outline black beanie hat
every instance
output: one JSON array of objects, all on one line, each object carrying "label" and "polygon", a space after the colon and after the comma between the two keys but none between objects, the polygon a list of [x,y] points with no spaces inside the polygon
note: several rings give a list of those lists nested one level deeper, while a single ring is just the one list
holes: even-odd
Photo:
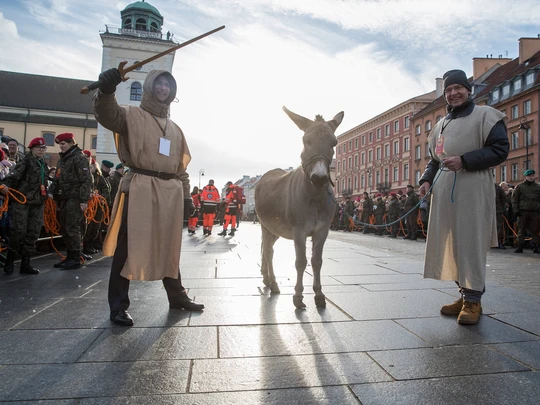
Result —
[{"label": "black beanie hat", "polygon": [[450,70],[443,75],[443,88],[445,89],[449,86],[455,84],[460,84],[466,88],[470,91],[472,91],[471,85],[466,76],[465,72],[461,70]]}]

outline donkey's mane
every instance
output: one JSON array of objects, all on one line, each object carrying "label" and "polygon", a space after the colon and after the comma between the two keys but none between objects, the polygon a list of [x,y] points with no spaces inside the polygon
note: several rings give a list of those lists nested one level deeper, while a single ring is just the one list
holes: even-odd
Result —
[{"label": "donkey's mane", "polygon": [[315,117],[315,121],[318,122],[325,122],[325,121],[322,115],[317,114]]}]

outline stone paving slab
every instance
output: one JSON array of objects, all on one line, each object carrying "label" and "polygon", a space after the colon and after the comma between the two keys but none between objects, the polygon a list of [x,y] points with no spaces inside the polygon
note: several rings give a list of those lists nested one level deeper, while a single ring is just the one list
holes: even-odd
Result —
[{"label": "stone paving slab", "polygon": [[[325,261],[320,272],[326,276],[343,276],[366,275],[394,275],[399,274],[394,271],[383,268],[375,264],[351,263],[344,264],[340,263],[327,263],[330,261]],[[311,274],[313,274],[313,270],[310,266],[307,270]]]},{"label": "stone paving slab", "polygon": [[448,282],[436,280],[426,279],[422,279],[411,282],[394,283],[372,284],[362,284],[363,288],[370,291],[391,291],[410,290],[433,289],[440,289],[451,288],[456,289],[454,282]]},{"label": "stone paving slab", "polygon": [[507,314],[509,313],[496,314],[492,315],[492,319],[493,318],[516,327],[523,330],[534,334],[540,336],[540,317],[538,312],[518,312],[520,313],[515,313]]},{"label": "stone paving slab", "polygon": [[412,405],[431,405],[435,404],[454,405],[472,404],[477,405],[504,405],[508,404],[531,405],[536,405],[540,396],[540,373],[532,372],[522,372],[487,375],[391,382],[392,383],[361,384],[350,387],[363,405],[385,405],[389,404]]},{"label": "stone paving slab", "polygon": [[428,378],[443,377],[523,371],[531,371],[531,369],[485,346],[471,345],[467,346],[457,346],[437,348],[429,348],[368,352],[371,357],[396,380],[424,379]]},{"label": "stone paving slab", "polygon": [[512,313],[525,311],[528,312],[540,312],[540,297],[536,297],[526,293],[516,293],[516,290],[506,287],[494,287],[487,289],[482,298],[482,306],[488,307],[498,313]]},{"label": "stone paving slab", "polygon": [[60,301],[60,299],[33,297],[30,299],[23,297],[12,298],[11,300],[6,297],[2,297],[0,304],[0,309],[1,313],[0,320],[0,330],[7,330],[16,326],[20,323],[34,316],[40,312]]},{"label": "stone paving slab", "polygon": [[282,405],[286,404],[305,405],[323,404],[328,405],[358,405],[358,400],[347,386],[328,386],[324,387],[304,388],[251,391],[169,395],[130,397],[103,398],[93,399],[83,399],[76,404],[85,405],[201,405],[219,405],[223,404],[232,405]]},{"label": "stone paving slab", "polygon": [[191,377],[190,392],[212,392],[304,387],[325,386],[372,382],[389,381],[393,379],[364,353],[344,353],[342,354],[333,354],[298,356],[253,358],[222,359],[211,361],[195,360]]},{"label": "stone paving slab", "polygon": [[[87,329],[116,327],[109,320],[110,310],[106,299],[90,298],[82,298],[78,299],[65,299],[58,302],[32,317],[17,325],[16,329]],[[152,297],[139,301],[130,308],[130,313],[136,318],[135,327],[185,326],[186,326],[191,313],[181,310],[169,310],[166,295],[159,298]]]},{"label": "stone paving slab", "polygon": [[52,363],[75,363],[103,331],[97,330],[82,329],[80,330],[22,330],[0,331],[0,364],[29,364]]},{"label": "stone paving slab", "polygon": [[0,399],[9,401],[22,400],[55,399],[62,399],[124,395],[159,395],[186,392],[190,364],[188,360],[157,362],[148,361],[142,362],[121,362],[70,364],[26,365],[13,365],[0,368],[0,381],[9,381],[9,384],[0,384]]},{"label": "stone paving slab", "polygon": [[346,293],[333,293],[327,294],[327,298],[349,315],[357,320],[393,319],[440,316],[440,310],[441,306],[447,303],[449,298],[447,294],[438,291],[430,290],[405,290],[401,291],[362,292],[353,295]]},{"label": "stone paving slab", "polygon": [[408,330],[435,346],[483,344],[494,343],[527,341],[540,340],[540,337],[523,331],[484,315],[482,315],[478,324],[469,326],[459,326],[455,317],[444,317],[440,316],[431,318],[402,319],[395,321]]},{"label": "stone paving slab", "polygon": [[540,372],[540,341],[533,341],[531,342],[505,343],[489,345],[494,349],[507,355]]},{"label": "stone paving slab", "polygon": [[259,296],[240,296],[230,297],[224,296],[218,297],[201,295],[196,298],[205,304],[205,310],[203,316],[192,316],[190,325],[197,326],[220,325],[275,324],[280,323],[347,321],[351,319],[329,303],[324,310],[317,310],[311,296],[309,302],[307,296],[304,300],[308,307],[304,310],[296,310],[293,304],[292,297],[283,295]]},{"label": "stone paving slab", "polygon": [[376,321],[358,322],[350,321],[348,322],[288,324],[255,326],[223,326],[219,328],[220,350],[220,358],[235,357],[278,356],[329,353],[340,353],[427,347],[428,343],[416,336],[392,321]]}]

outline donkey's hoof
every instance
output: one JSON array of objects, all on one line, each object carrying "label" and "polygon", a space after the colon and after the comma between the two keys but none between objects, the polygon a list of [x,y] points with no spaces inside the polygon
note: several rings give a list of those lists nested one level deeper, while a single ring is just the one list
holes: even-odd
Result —
[{"label": "donkey's hoof", "polygon": [[271,293],[276,294],[280,294],[280,290],[276,282],[274,282],[268,286],[270,289]]},{"label": "donkey's hoof", "polygon": [[315,303],[317,308],[324,308],[326,307],[326,303],[325,296],[324,294],[320,295],[315,295],[315,299],[314,297]]},{"label": "donkey's hoof", "polygon": [[293,296],[293,302],[296,308],[301,309],[307,308],[306,307],[306,306],[303,302],[303,297],[299,297]]},{"label": "donkey's hoof", "polygon": [[269,283],[268,278],[264,278],[263,276],[263,283],[266,287],[270,287],[270,281]]}]

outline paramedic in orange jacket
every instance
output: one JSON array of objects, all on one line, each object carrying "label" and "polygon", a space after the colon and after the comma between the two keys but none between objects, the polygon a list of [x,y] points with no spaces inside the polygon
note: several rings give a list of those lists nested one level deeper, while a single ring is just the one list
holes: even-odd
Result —
[{"label": "paramedic in orange jacket", "polygon": [[234,236],[236,231],[236,214],[238,206],[238,203],[236,198],[235,187],[231,181],[226,184],[228,187],[225,193],[226,197],[225,198],[227,205],[226,211],[224,219],[224,227],[222,232],[217,235],[222,236],[227,236],[227,228],[230,222],[231,224],[231,230],[228,236]]},{"label": "paramedic in orange jacket", "polygon": [[200,198],[203,216],[203,235],[211,235],[212,230],[217,209],[217,206],[220,202],[220,197],[219,193],[217,189],[214,185],[214,180],[210,179],[208,185],[204,187],[200,195]]},{"label": "paramedic in orange jacket", "polygon": [[189,218],[188,219],[188,235],[194,235],[197,225],[199,217],[200,199],[199,189],[196,185],[191,193],[194,209]]}]

